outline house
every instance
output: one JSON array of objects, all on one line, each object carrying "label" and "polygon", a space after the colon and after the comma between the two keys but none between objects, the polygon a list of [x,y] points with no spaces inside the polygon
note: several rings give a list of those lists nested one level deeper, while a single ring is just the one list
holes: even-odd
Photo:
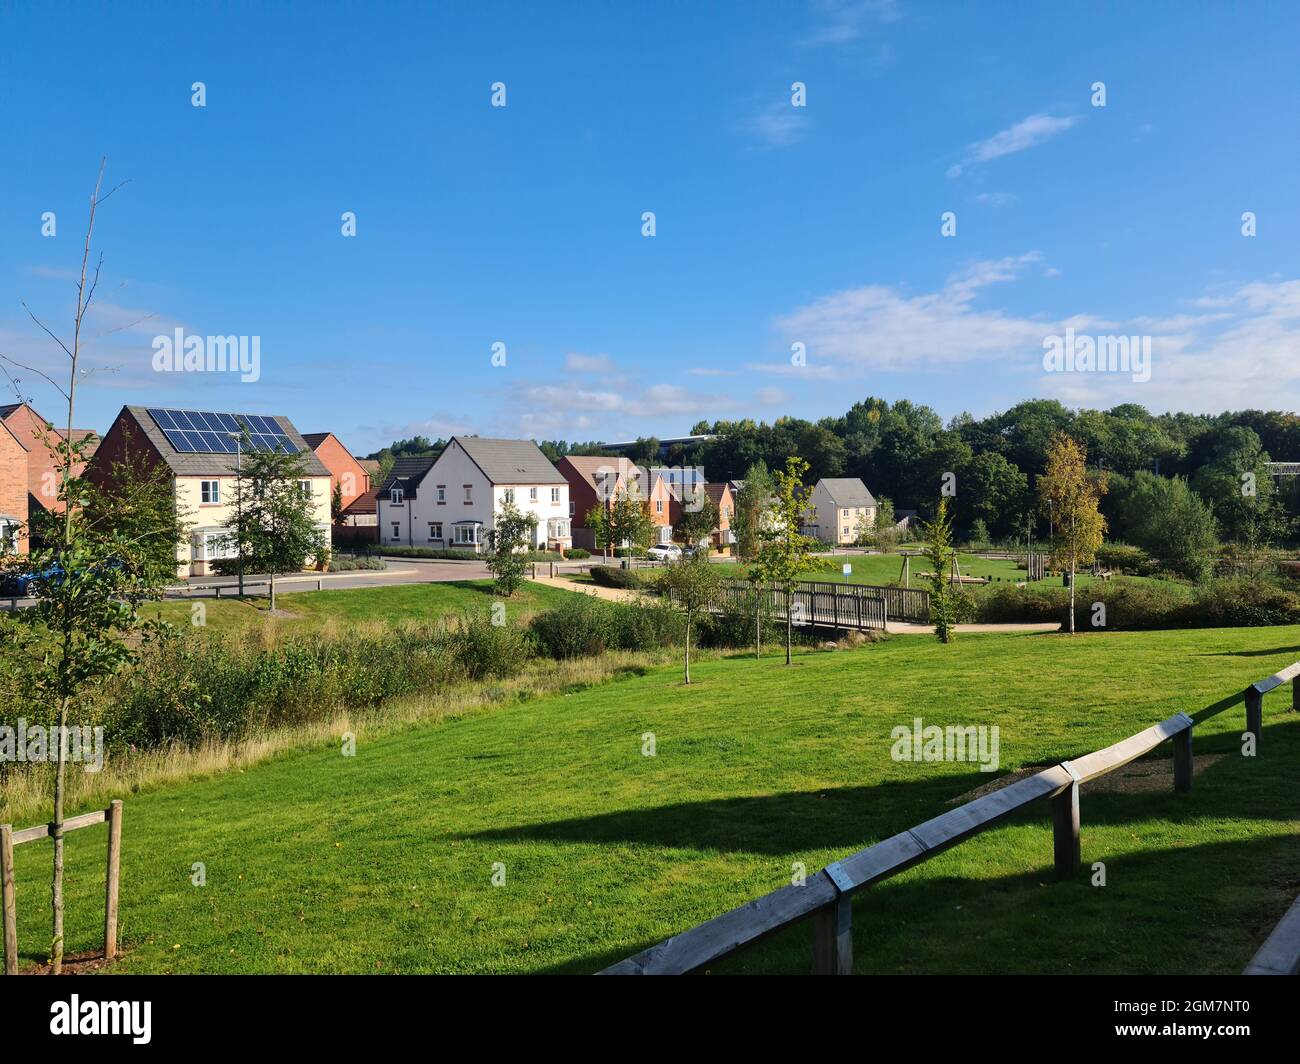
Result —
[{"label": "house", "polygon": [[860,478],[822,478],[815,486],[810,496],[804,532],[825,543],[843,545],[856,543],[861,535],[873,527],[877,508],[876,501]]},{"label": "house", "polygon": [[521,512],[533,514],[538,519],[531,546],[540,549],[567,549],[572,545],[569,482],[532,441],[453,436],[438,457],[399,458],[379,491],[377,503],[381,544],[457,549],[480,554],[490,546],[489,537],[498,511],[506,503],[513,503]]},{"label": "house", "polygon": [[303,438],[330,473],[330,489],[332,503],[336,493],[340,503],[336,523],[343,525],[375,525],[377,521],[374,492],[369,471],[332,432],[304,433]]},{"label": "house", "polygon": [[718,549],[735,543],[735,536],[731,529],[731,520],[735,513],[735,498],[729,481],[704,484],[705,491],[718,510],[718,524],[711,535],[712,545]]},{"label": "house", "polygon": [[569,484],[570,513],[573,523],[573,545],[590,550],[597,549],[594,532],[585,525],[586,516],[593,508],[625,495],[647,500],[651,519],[656,527],[656,542],[671,542],[674,498],[666,481],[662,477],[651,478],[648,471],[625,457],[565,456],[555,465]]},{"label": "house", "polygon": [[0,421],[0,555],[15,553],[25,555],[28,551],[28,536],[27,527],[29,507],[28,446]]},{"label": "house", "polygon": [[[62,512],[62,505],[58,500],[59,478],[56,469],[57,458],[56,447],[63,442],[64,434],[56,429],[26,402],[0,406],[0,422],[26,447],[27,485],[29,500],[27,508],[29,514],[35,513],[38,508],[51,512]],[[73,475],[79,475],[85,470],[85,459],[94,450],[89,446],[82,460],[73,466]],[[96,437],[93,430],[73,429],[73,440]]]},{"label": "house", "polygon": [[232,437],[247,431],[254,449],[281,449],[305,455],[305,470],[299,487],[310,498],[314,523],[327,544],[330,532],[331,473],[286,417],[125,406],[103,438],[87,471],[87,477],[98,484],[105,484],[112,466],[130,456],[153,468],[161,466],[171,478],[176,501],[189,526],[185,538],[177,544],[177,577],[211,574],[212,562],[234,554],[227,541],[227,529],[233,517],[236,479],[242,460],[242,444]]}]

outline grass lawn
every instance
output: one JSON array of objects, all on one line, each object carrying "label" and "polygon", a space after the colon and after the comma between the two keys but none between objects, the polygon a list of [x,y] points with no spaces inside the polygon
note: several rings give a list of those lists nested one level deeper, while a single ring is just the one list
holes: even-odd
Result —
[{"label": "grass lawn", "polygon": [[[670,667],[596,687],[361,740],[354,759],[333,748],[288,755],[246,771],[127,796],[123,839],[122,928],[125,972],[590,972],[789,881],[794,861],[810,871],[950,808],[949,801],[992,778],[969,764],[894,762],[890,729],[919,715],[926,723],[999,726],[1002,771],[1073,757],[1108,744],[1181,710],[1193,712],[1300,657],[1300,627],[1139,633],[965,636],[946,648],[925,637],[896,637],[872,648],[802,655],[793,667],[741,657],[699,662],[689,689]],[[1148,792],[1083,794],[1083,862],[1105,861],[1107,886],[1053,882],[1050,822],[1044,805],[867,892],[854,905],[855,958],[861,972],[1239,972],[1300,887],[1300,722],[1285,688],[1267,697],[1260,757],[1239,756],[1240,705],[1198,727],[1195,748],[1201,770],[1190,795],[1173,794],[1166,760]],[[69,835],[69,951],[93,948],[102,931],[104,828]],[[20,946],[25,964],[40,959],[48,943],[48,842],[17,850]],[[720,965],[727,971],[806,971],[810,933],[805,925]],[[207,886],[190,885],[193,862],[206,864]],[[644,732],[657,736],[657,757],[641,756]],[[505,885],[491,886],[494,862],[505,868]]]},{"label": "grass lawn", "polygon": [[372,622],[430,621],[476,609],[486,609],[493,601],[505,601],[508,615],[525,618],[560,601],[568,593],[561,589],[526,582],[508,601],[495,594],[491,580],[464,581],[298,592],[276,596],[278,608],[291,616],[270,617],[267,598],[171,600],[149,606],[146,611],[178,625],[190,624],[193,602],[204,603],[206,627],[220,631],[254,631],[274,622],[287,633],[318,630],[329,624],[345,627]]}]

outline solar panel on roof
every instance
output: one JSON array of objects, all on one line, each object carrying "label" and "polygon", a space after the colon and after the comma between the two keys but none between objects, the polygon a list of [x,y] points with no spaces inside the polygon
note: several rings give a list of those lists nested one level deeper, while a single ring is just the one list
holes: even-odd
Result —
[{"label": "solar panel on roof", "polygon": [[236,453],[241,446],[230,438],[230,433],[247,433],[249,448],[255,450],[278,451],[291,454],[298,453],[298,447],[288,437],[276,419],[262,415],[217,413],[186,410],[151,408],[147,411],[171,444],[179,451],[185,453]]}]

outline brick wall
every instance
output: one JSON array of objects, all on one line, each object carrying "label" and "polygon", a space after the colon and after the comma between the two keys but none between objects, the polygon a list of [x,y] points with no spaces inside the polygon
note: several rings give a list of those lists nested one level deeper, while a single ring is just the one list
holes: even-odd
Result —
[{"label": "brick wall", "polygon": [[[0,514],[16,517],[26,525],[28,518],[28,477],[27,452],[9,431],[0,427]],[[28,550],[28,540],[25,528],[15,545],[18,553],[26,554]]]}]

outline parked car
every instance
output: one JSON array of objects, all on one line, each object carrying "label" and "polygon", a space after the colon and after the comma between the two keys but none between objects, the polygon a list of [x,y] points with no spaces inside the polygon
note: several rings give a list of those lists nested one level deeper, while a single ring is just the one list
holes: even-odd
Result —
[{"label": "parked car", "polygon": [[[64,575],[63,567],[56,563],[44,570],[27,572],[11,571],[0,575],[0,598],[19,598],[28,597],[31,593],[31,585],[39,581],[43,581],[56,585],[60,583]],[[109,569],[120,569],[124,566],[120,559],[114,558],[103,564]],[[76,570],[74,577],[81,571]]]},{"label": "parked car", "polygon": [[672,561],[679,560],[682,556],[682,549],[675,543],[663,543],[650,547],[646,554],[650,559],[658,561]]}]

